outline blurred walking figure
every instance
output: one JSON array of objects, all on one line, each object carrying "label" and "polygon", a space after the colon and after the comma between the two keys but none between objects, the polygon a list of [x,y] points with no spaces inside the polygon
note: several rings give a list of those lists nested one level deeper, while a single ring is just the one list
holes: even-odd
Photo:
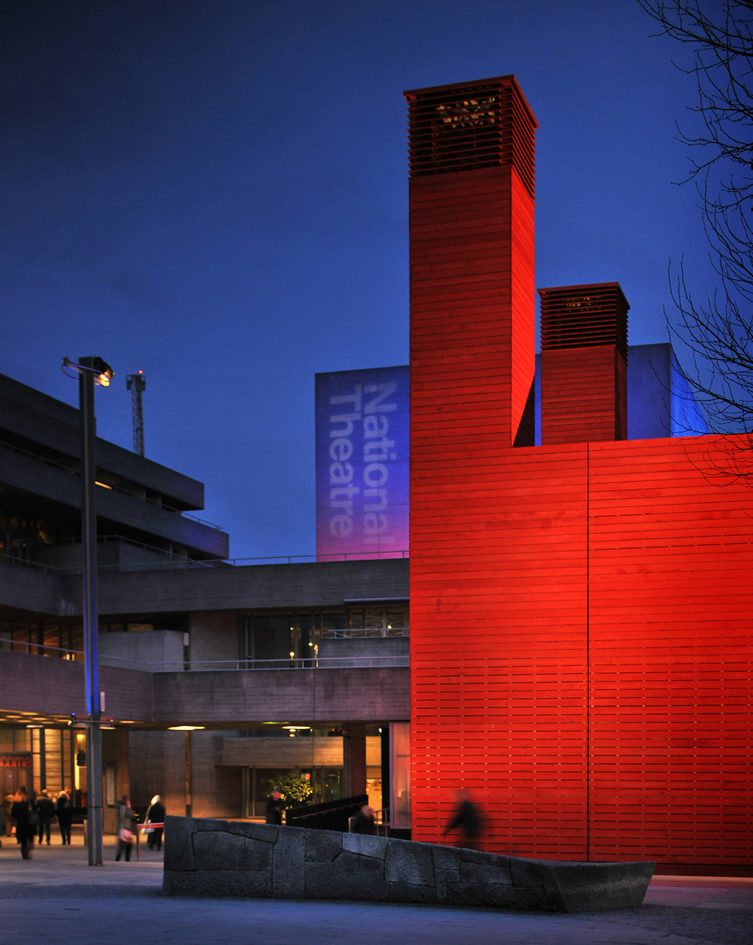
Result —
[{"label": "blurred walking figure", "polygon": [[115,858],[118,862],[124,855],[126,862],[130,861],[131,854],[137,817],[131,806],[130,799],[125,794],[122,798],[118,808],[118,840],[117,853]]},{"label": "blurred walking figure", "polygon": [[12,793],[8,793],[4,796],[3,803],[3,818],[4,834],[9,837],[13,835],[14,825],[11,813],[12,805],[16,796]]},{"label": "blurred walking figure", "polygon": [[483,819],[479,808],[472,799],[470,793],[467,789],[463,788],[457,792],[457,805],[455,812],[443,831],[443,836],[455,829],[460,829],[463,836],[464,846],[473,848],[477,845],[483,826]]},{"label": "blurred walking figure", "polygon": [[[160,824],[164,822],[166,811],[159,794],[155,794],[151,800],[145,816],[145,824]],[[147,831],[148,841],[148,848],[159,851],[162,847],[163,827],[152,827],[151,832]]]},{"label": "blurred walking figure", "polygon": [[352,833],[376,835],[377,831],[375,815],[372,807],[367,804],[362,806],[357,814],[352,818],[351,829]]},{"label": "blurred walking figure", "polygon": [[265,823],[272,824],[278,825],[282,824],[283,800],[281,792],[276,789],[267,797],[266,806],[266,814]]},{"label": "blurred walking figure", "polygon": [[28,795],[25,786],[20,786],[17,791],[11,809],[11,816],[15,825],[17,843],[20,845],[22,857],[30,860],[36,833],[35,828],[32,824],[31,811]]}]

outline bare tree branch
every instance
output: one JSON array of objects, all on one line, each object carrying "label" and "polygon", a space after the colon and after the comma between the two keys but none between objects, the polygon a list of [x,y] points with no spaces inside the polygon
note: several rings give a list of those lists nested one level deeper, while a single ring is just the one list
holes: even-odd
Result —
[{"label": "bare tree branch", "polygon": [[[691,56],[691,64],[677,66],[695,79],[696,101],[689,109],[697,117],[700,130],[688,135],[679,128],[680,140],[688,147],[690,164],[687,180],[696,184],[711,261],[719,283],[710,298],[699,301],[692,291],[683,262],[669,272],[675,313],[667,322],[676,358],[675,367],[706,414],[710,430],[721,433],[753,432],[753,0],[721,0],[715,4],[700,0],[636,0],[659,27],[658,33],[680,43]],[[753,447],[753,437],[747,437],[747,448]]]}]

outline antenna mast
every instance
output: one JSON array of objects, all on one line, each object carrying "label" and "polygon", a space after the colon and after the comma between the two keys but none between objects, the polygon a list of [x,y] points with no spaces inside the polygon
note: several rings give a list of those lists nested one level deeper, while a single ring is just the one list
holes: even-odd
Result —
[{"label": "antenna mast", "polygon": [[127,375],[127,389],[131,390],[133,435],[133,451],[144,457],[144,434],[143,403],[142,394],[146,387],[146,380],[143,371],[139,370],[137,374]]}]

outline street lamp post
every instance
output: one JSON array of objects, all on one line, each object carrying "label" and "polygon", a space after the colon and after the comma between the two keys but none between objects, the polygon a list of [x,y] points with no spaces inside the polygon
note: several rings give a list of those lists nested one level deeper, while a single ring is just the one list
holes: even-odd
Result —
[{"label": "street lamp post", "polygon": [[102,764],[101,701],[99,685],[97,592],[97,544],[95,494],[96,465],[95,458],[96,425],[94,406],[94,385],[108,386],[114,372],[100,357],[83,357],[76,363],[64,359],[64,367],[72,368],[78,373],[79,389],[81,437],[81,470],[82,492],[81,516],[83,592],[83,621],[86,709],[88,715],[87,752],[87,837],[88,861],[90,866],[102,866],[103,822],[102,795]]}]

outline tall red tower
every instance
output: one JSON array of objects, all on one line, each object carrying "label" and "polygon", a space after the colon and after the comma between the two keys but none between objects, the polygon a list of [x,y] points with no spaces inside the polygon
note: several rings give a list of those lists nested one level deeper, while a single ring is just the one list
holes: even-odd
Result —
[{"label": "tall red tower", "polygon": [[[501,735],[511,690],[497,691],[502,676],[510,682],[509,664],[494,670],[502,646],[509,655],[527,642],[511,633],[503,643],[499,625],[504,610],[521,602],[498,585],[499,556],[516,554],[512,540],[499,534],[500,510],[506,506],[505,473],[514,446],[533,443],[532,391],[534,375],[534,144],[536,121],[513,75],[499,78],[408,92],[410,141],[411,413],[411,617],[413,837],[422,840],[438,839],[437,825],[448,817],[457,787],[487,792],[490,783],[501,782],[516,765],[508,743],[486,737],[490,726]],[[526,498],[518,497],[521,512],[525,517]]]},{"label": "tall red tower", "polygon": [[[412,465],[421,467],[423,443],[428,443],[434,464],[439,449],[453,450],[453,436],[465,439],[471,430],[497,435],[500,448],[516,442],[533,442],[532,388],[534,371],[534,148],[535,120],[513,76],[408,92],[410,131],[410,175],[411,372],[414,379],[411,410],[413,420]],[[420,473],[413,485],[420,489]]]}]

